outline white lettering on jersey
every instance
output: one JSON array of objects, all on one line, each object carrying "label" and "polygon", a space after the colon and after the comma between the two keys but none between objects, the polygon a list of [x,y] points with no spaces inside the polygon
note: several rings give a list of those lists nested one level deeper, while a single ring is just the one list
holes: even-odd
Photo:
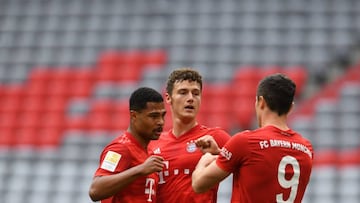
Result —
[{"label": "white lettering on jersey", "polygon": [[259,144],[261,149],[268,148],[269,146],[269,144],[267,140],[262,140],[264,141],[260,141]]},{"label": "white lettering on jersey", "polygon": [[273,147],[280,147],[287,148],[291,148],[291,145],[289,141],[279,140],[272,140],[271,138],[270,142],[270,146]]},{"label": "white lettering on jersey", "polygon": [[168,172],[169,166],[169,161],[163,161],[163,162],[165,166],[163,170],[163,171],[158,172],[159,177],[159,181],[158,184],[163,184],[165,183],[164,176],[169,176],[169,170]]},{"label": "white lettering on jersey", "polygon": [[232,156],[232,153],[224,147],[223,147],[220,152],[220,154],[228,160],[230,160]]},{"label": "white lettering on jersey", "polygon": [[159,180],[158,184],[164,184],[166,183],[165,178],[171,175],[178,175],[182,174],[187,175],[189,175],[193,172],[189,169],[181,169],[181,172],[180,170],[176,168],[170,171],[169,170],[169,161],[163,161],[163,162],[165,166],[163,170],[163,171],[158,172]]},{"label": "white lettering on jersey", "polygon": [[155,189],[154,191],[153,187],[155,183],[155,180],[152,178],[147,178],[146,181],[145,190],[145,194],[148,194],[148,198],[147,200],[148,202],[152,202],[152,195],[155,194]]},{"label": "white lettering on jersey", "polygon": [[295,149],[302,152],[306,154],[311,158],[312,158],[312,154],[308,148],[304,145],[303,144],[295,143],[293,141],[292,145],[292,149]]},{"label": "white lettering on jersey", "polygon": [[[287,140],[275,140],[271,139],[269,140],[265,140],[259,141],[260,149],[266,149],[270,147],[278,147],[291,149],[300,151],[306,154],[311,158],[312,158],[312,154],[310,150],[304,145],[299,143],[286,141]],[[227,156],[222,155],[225,157]],[[224,153],[226,153],[225,151]]]}]

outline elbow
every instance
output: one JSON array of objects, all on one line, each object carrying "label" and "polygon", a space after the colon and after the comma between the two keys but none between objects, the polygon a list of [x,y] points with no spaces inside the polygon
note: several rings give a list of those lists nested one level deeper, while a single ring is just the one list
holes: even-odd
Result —
[{"label": "elbow", "polygon": [[97,196],[94,190],[89,190],[89,196],[92,201],[95,202],[100,200]]},{"label": "elbow", "polygon": [[94,202],[99,201],[102,199],[95,188],[93,187],[92,186],[89,190],[89,195],[90,199]]},{"label": "elbow", "polygon": [[202,192],[193,184],[192,185],[193,191],[198,194]]},{"label": "elbow", "polygon": [[207,190],[205,190],[199,186],[198,182],[197,182],[196,178],[193,177],[192,182],[192,188],[194,192],[198,194],[201,193],[205,192]]},{"label": "elbow", "polygon": [[206,190],[200,187],[195,184],[192,184],[193,191],[198,194],[201,193],[206,192]]}]

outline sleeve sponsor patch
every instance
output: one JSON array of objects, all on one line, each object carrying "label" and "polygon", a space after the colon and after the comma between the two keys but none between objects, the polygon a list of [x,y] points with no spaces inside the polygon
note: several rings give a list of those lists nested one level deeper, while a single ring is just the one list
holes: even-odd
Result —
[{"label": "sleeve sponsor patch", "polygon": [[100,168],[113,172],[114,172],[121,158],[121,154],[112,151],[108,151],[102,163]]}]

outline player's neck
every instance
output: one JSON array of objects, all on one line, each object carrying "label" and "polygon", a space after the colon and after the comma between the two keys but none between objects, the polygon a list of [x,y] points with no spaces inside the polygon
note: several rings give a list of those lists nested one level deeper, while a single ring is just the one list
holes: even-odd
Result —
[{"label": "player's neck", "polygon": [[133,131],[132,132],[131,128],[128,128],[127,131],[128,132],[137,140],[141,147],[142,146],[146,151],[147,149],[147,147],[149,143],[150,142],[143,139],[143,138]]},{"label": "player's neck", "polygon": [[286,122],[287,119],[287,115],[279,116],[275,114],[267,114],[261,122],[261,127],[272,126],[273,126],[279,129],[284,131],[289,130],[289,128]]},{"label": "player's neck", "polygon": [[197,125],[197,123],[195,119],[188,122],[184,122],[183,120],[177,119],[173,119],[173,126],[172,133],[177,137],[179,137],[183,135]]}]

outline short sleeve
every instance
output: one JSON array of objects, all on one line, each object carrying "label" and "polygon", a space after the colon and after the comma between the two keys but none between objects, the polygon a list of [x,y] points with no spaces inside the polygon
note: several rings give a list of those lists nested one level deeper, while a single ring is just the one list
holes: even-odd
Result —
[{"label": "short sleeve", "polygon": [[221,149],[229,139],[230,141],[231,136],[224,130],[220,128],[215,128],[211,130],[212,131],[208,133],[213,136],[216,142]]},{"label": "short sleeve", "polygon": [[129,166],[131,162],[131,155],[128,148],[123,144],[116,143],[106,147],[103,151],[100,157],[100,160],[99,167],[95,173],[95,176],[110,175],[114,174],[119,173],[129,168]]},{"label": "short sleeve", "polygon": [[246,132],[242,133],[239,133],[230,138],[230,139],[222,148],[220,154],[217,159],[216,162],[219,167],[226,171],[230,172],[234,172],[237,168],[243,164],[247,157],[249,153],[248,146],[248,137]]}]

